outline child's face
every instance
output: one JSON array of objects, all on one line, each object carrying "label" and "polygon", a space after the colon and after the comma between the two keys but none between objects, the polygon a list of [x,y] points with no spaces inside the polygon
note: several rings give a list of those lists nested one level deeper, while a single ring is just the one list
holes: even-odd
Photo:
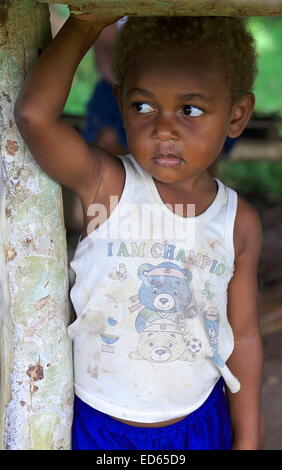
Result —
[{"label": "child's face", "polygon": [[209,57],[203,54],[197,57],[184,55],[166,57],[160,61],[156,56],[145,60],[141,59],[137,68],[129,74],[120,93],[119,100],[126,130],[129,150],[140,165],[156,179],[162,182],[173,183],[187,180],[203,173],[212,164],[219,154],[227,136],[235,137],[241,133],[249,118],[254,105],[252,95],[248,95],[244,100],[232,106],[229,88],[215,66],[209,64]]}]

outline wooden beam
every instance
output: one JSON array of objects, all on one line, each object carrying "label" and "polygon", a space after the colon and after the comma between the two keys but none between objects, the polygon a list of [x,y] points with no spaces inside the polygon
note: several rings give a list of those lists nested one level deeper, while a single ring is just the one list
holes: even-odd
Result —
[{"label": "wooden beam", "polygon": [[[282,15],[282,0],[105,0],[56,0],[56,3],[66,4],[79,6],[86,5],[98,14],[122,15],[123,16],[128,15],[151,16],[155,15],[170,16],[265,16],[269,16]],[[38,0],[42,3],[53,3],[54,0]]]}]

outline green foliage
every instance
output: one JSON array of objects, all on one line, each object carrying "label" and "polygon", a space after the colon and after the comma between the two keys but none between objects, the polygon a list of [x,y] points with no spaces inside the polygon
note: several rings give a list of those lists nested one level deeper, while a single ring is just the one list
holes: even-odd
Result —
[{"label": "green foliage", "polygon": [[218,170],[218,176],[226,185],[235,188],[241,195],[255,195],[271,202],[282,203],[282,187],[281,183],[282,179],[282,166],[281,162],[272,162],[263,160],[261,161],[224,161],[220,162]]},{"label": "green foliage", "polygon": [[70,93],[64,109],[65,113],[79,116],[84,115],[87,103],[90,98],[93,91],[96,83],[98,79],[98,75],[95,66],[94,55],[93,50],[89,50],[80,63],[75,75]]},{"label": "green foliage", "polygon": [[[91,96],[99,76],[96,70],[94,52],[91,48],[81,61],[75,74],[69,96],[65,105],[64,112],[66,114],[81,116],[85,114],[86,105]],[[69,13],[66,5],[56,5],[57,14],[63,19],[67,19]]]},{"label": "green foliage", "polygon": [[249,28],[255,37],[260,58],[258,63],[259,67],[259,72],[255,84],[254,92],[256,96],[256,102],[255,113],[258,115],[273,115],[282,116],[282,95],[281,91],[282,87],[282,17],[251,17],[248,22]]}]

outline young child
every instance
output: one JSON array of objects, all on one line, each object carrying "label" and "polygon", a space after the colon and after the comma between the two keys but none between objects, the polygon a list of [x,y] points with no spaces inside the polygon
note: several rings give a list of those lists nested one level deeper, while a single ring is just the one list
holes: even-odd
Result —
[{"label": "young child", "polygon": [[74,342],[75,392],[73,449],[202,449],[259,449],[261,444],[260,394],[262,365],[262,348],[257,315],[257,289],[256,272],[262,241],[260,221],[254,209],[231,189],[209,175],[207,169],[216,160],[227,136],[234,138],[240,135],[247,124],[254,107],[252,88],[256,70],[256,54],[252,38],[240,19],[219,17],[129,18],[120,36],[115,58],[116,94],[125,125],[130,155],[116,158],[94,144],[88,144],[60,117],[78,64],[104,28],[119,18],[73,12],[60,32],[40,57],[24,84],[15,107],[15,116],[19,129],[35,158],[47,174],[72,190],[80,197],[83,206],[85,226],[71,265],[77,277],[70,295],[78,317],[68,330]]}]

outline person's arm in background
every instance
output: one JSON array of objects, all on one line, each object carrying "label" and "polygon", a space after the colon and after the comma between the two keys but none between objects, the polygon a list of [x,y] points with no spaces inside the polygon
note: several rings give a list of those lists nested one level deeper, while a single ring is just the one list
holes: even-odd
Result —
[{"label": "person's arm in background", "polygon": [[262,232],[260,220],[255,210],[245,201],[239,198],[234,233],[234,243],[237,253],[235,261],[235,271],[228,287],[228,317],[234,336],[234,349],[227,363],[232,372],[238,379],[241,385],[240,391],[234,394],[227,390],[234,435],[233,450],[256,450],[262,447],[262,433],[261,390],[263,359],[263,350],[260,332],[257,308],[257,269],[262,243]]},{"label": "person's arm in background", "polygon": [[[112,69],[114,50],[120,28],[119,21],[104,29],[95,42],[93,49],[93,56],[96,68],[100,76],[100,81],[97,89],[96,87],[90,102],[92,106],[88,107],[85,126],[85,138],[89,141],[95,139],[96,144],[106,150],[113,155],[123,155],[128,153],[125,134],[123,127],[122,120],[113,92],[114,86],[116,83]],[[102,93],[103,99],[107,101],[106,111],[100,109],[95,112],[92,103],[97,99],[101,83],[106,81],[109,86],[102,86]],[[93,116],[95,116],[95,124],[93,124]]]},{"label": "person's arm in background", "polygon": [[114,46],[117,39],[118,33],[118,26],[116,22],[104,29],[98,38],[95,43],[94,48],[96,67],[103,79],[107,81],[110,85],[114,86],[115,82],[112,70],[113,56]]}]

